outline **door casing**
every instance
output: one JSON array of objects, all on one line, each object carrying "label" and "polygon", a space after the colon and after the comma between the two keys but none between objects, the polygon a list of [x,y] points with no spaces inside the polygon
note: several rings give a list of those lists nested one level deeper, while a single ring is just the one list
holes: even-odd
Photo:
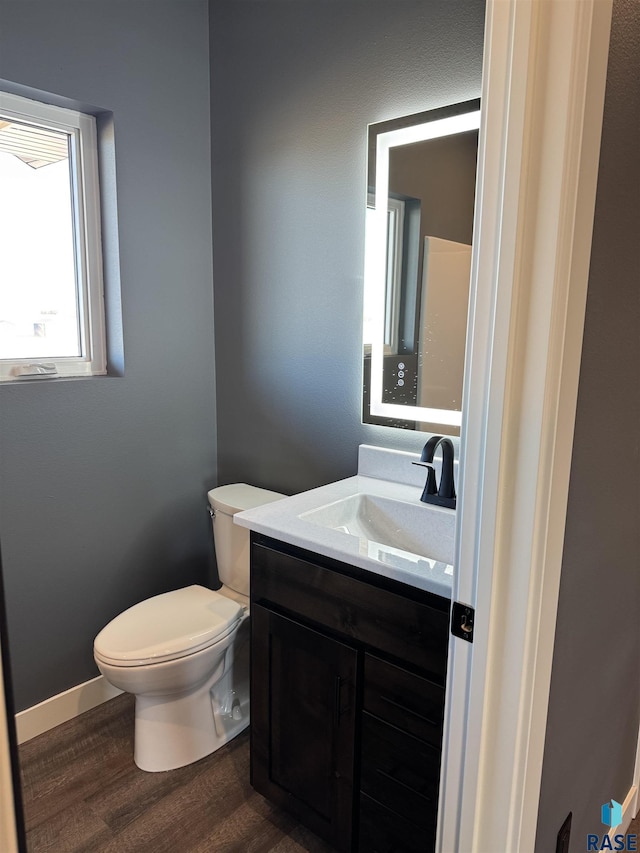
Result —
[{"label": "door casing", "polygon": [[475,607],[474,644],[450,638],[445,730],[437,850],[516,850],[525,853],[534,849],[559,588],[596,190],[612,6],[610,0],[487,0],[482,105],[463,412],[454,599]]}]

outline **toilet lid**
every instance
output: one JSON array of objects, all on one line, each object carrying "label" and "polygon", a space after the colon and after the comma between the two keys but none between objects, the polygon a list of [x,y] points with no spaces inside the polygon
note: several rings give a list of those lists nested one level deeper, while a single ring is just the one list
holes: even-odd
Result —
[{"label": "toilet lid", "polygon": [[188,587],[152,597],[133,606],[116,617],[99,633],[94,642],[94,653],[103,661],[121,666],[133,666],[154,663],[176,659],[206,648],[227,635],[241,618],[243,609],[239,603],[196,584]]}]

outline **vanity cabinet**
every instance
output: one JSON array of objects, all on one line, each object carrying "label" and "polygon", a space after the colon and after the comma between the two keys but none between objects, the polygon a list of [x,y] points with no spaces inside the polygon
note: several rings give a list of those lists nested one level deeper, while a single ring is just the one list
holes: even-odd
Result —
[{"label": "vanity cabinet", "polygon": [[434,848],[437,811],[450,600],[253,533],[251,547],[251,596],[252,656],[251,679],[251,783],[261,794],[295,814],[299,820],[339,851],[365,853],[422,853]]},{"label": "vanity cabinet", "polygon": [[252,667],[254,673],[252,695],[252,783],[262,794],[298,815],[301,821],[340,850],[350,850],[343,842],[352,835],[352,808],[355,726],[355,691],[357,675],[357,653],[353,648],[259,605],[252,605],[251,613],[253,638]]}]

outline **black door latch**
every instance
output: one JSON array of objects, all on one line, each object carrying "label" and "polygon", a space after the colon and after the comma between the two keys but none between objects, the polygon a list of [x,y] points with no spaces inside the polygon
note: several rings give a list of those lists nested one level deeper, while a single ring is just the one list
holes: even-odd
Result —
[{"label": "black door latch", "polygon": [[473,608],[459,602],[453,602],[452,613],[451,631],[453,635],[469,642],[473,642],[473,633],[475,612]]}]

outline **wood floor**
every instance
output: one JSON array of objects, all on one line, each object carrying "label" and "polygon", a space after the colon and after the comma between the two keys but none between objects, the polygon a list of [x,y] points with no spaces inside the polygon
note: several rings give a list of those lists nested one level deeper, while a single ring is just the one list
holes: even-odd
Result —
[{"label": "wood floor", "polygon": [[[28,853],[170,853],[333,853],[329,847],[289,816],[268,803],[249,786],[248,732],[242,735],[210,757],[188,767],[166,773],[144,773],[133,764],[133,697],[125,694],[20,746],[20,755]],[[640,834],[640,816],[626,831]]]},{"label": "wood floor", "polygon": [[190,766],[165,773],[144,773],[133,764],[133,696],[123,695],[20,746],[20,756],[28,853],[81,853],[268,853],[332,853],[330,848],[289,816],[271,805],[249,786],[249,737],[247,731],[213,755]]}]

